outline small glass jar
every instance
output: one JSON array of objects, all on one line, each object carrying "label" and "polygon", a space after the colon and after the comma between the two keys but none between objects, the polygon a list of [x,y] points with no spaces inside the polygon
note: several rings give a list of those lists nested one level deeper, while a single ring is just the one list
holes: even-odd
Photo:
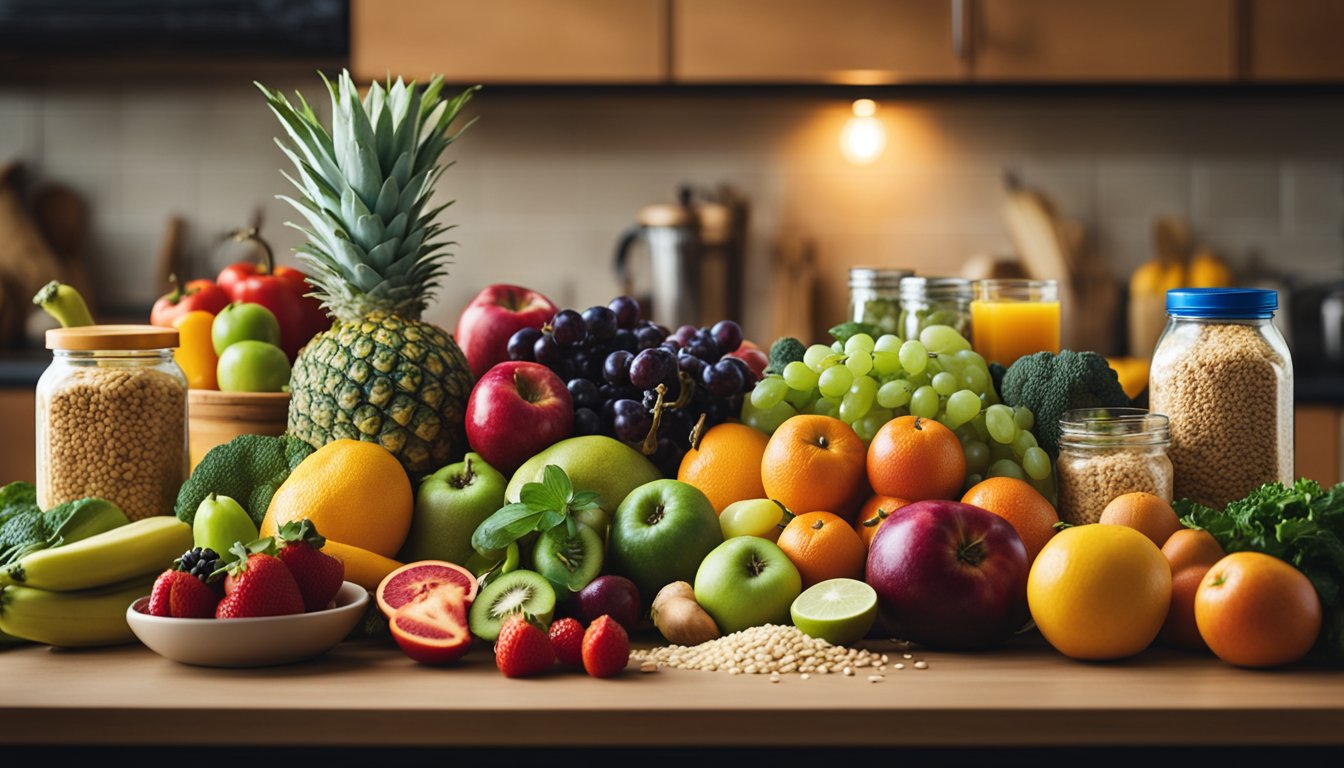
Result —
[{"label": "small glass jar", "polygon": [[42,509],[85,497],[99,497],[116,503],[131,520],[171,513],[178,491],[188,471],[187,386],[185,375],[174,360],[172,351],[179,343],[176,329],[133,325],[104,325],[49,330],[45,345],[53,351],[53,360],[36,386],[37,498]]},{"label": "small glass jar", "polygon": [[972,341],[973,348],[988,362],[997,362],[1007,367],[1022,356],[1042,351],[1059,353],[1061,333],[1061,308],[1057,281],[1051,280],[987,279],[976,281],[971,309],[974,337]]},{"label": "small glass jar", "polygon": [[1264,483],[1294,481],[1294,435],[1293,366],[1287,345],[1272,320],[1278,306],[1277,291],[1260,289],[1193,288],[1167,291],[1168,322],[1155,348],[1149,379],[1150,407],[1170,417],[1171,457],[1175,470],[1175,495],[1220,509],[1232,501],[1241,499]]},{"label": "small glass jar", "polygon": [[1136,408],[1095,408],[1066,411],[1060,419],[1060,452],[1056,463],[1057,503],[1061,520],[1072,525],[1095,523],[1112,500],[1126,493],[1147,492],[1170,502],[1173,494],[1173,465],[1167,454],[1169,443],[1169,425],[1167,416]]},{"label": "small glass jar", "polygon": [[906,277],[901,280],[900,287],[901,310],[898,335],[905,339],[918,339],[921,331],[929,325],[945,325],[953,327],[968,341],[971,335],[970,305],[972,297],[972,282],[966,279],[938,277]]},{"label": "small glass jar", "polygon": [[849,268],[850,307],[848,316],[851,321],[876,325],[883,334],[898,334],[900,314],[900,284],[902,279],[914,274],[912,270],[861,266]]}]

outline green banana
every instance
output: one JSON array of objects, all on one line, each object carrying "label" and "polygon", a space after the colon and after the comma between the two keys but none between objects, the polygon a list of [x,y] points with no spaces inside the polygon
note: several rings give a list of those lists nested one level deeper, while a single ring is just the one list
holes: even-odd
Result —
[{"label": "green banana", "polygon": [[145,575],[113,585],[91,590],[68,592],[53,592],[25,586],[9,586],[0,592],[0,630],[9,635],[39,643],[65,647],[77,647],[111,645],[132,642],[134,637],[126,620],[126,609],[137,599],[150,593],[156,575]]},{"label": "green banana", "polygon": [[191,526],[173,517],[157,516],[139,520],[64,546],[33,552],[0,571],[0,585],[17,584],[52,591],[75,591],[113,584],[144,574],[161,572],[192,545]]}]

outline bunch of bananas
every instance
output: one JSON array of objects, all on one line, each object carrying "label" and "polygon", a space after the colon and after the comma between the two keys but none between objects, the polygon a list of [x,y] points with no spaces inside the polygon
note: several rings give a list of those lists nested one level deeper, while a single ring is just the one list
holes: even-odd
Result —
[{"label": "bunch of bananas", "polygon": [[148,595],[156,577],[194,543],[191,526],[171,516],[152,517],[128,523],[122,514],[120,526],[53,548],[33,552],[0,570],[0,632],[13,638],[66,647],[113,645],[134,640],[125,617],[127,608],[138,598]]}]

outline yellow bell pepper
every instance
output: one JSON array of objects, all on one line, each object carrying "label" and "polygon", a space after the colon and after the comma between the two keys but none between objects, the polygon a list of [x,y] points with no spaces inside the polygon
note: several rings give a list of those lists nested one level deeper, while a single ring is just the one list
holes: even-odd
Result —
[{"label": "yellow bell pepper", "polygon": [[174,358],[186,375],[189,388],[213,390],[218,389],[216,372],[218,360],[213,347],[211,336],[211,330],[215,314],[199,310],[186,313],[173,322],[173,327],[179,331],[179,346],[174,352]]}]

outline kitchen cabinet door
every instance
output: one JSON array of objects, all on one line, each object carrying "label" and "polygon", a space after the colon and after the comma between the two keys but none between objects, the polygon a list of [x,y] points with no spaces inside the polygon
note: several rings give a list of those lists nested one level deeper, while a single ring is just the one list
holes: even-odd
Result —
[{"label": "kitchen cabinet door", "polygon": [[812,83],[881,84],[887,83],[953,81],[963,77],[965,68],[953,46],[953,7],[966,8],[963,0],[672,0],[672,68],[674,81],[689,83]]},{"label": "kitchen cabinet door", "polygon": [[1226,81],[1235,76],[1235,0],[976,0],[972,11],[973,45],[973,80],[989,81],[1103,82]]},{"label": "kitchen cabinet door", "polygon": [[35,461],[36,429],[35,422],[35,390],[31,388],[0,388],[0,423],[5,425],[8,433],[5,439],[5,447],[0,452],[0,485],[19,480],[36,482]]},{"label": "kitchen cabinet door", "polygon": [[360,80],[382,79],[391,74],[423,80],[436,73],[455,83],[653,83],[667,80],[667,0],[403,0],[351,0],[351,67]]},{"label": "kitchen cabinet door", "polygon": [[1339,0],[1249,0],[1247,31],[1248,41],[1248,78],[1257,81],[1344,81],[1344,45],[1340,42],[1344,33],[1344,3]]}]

